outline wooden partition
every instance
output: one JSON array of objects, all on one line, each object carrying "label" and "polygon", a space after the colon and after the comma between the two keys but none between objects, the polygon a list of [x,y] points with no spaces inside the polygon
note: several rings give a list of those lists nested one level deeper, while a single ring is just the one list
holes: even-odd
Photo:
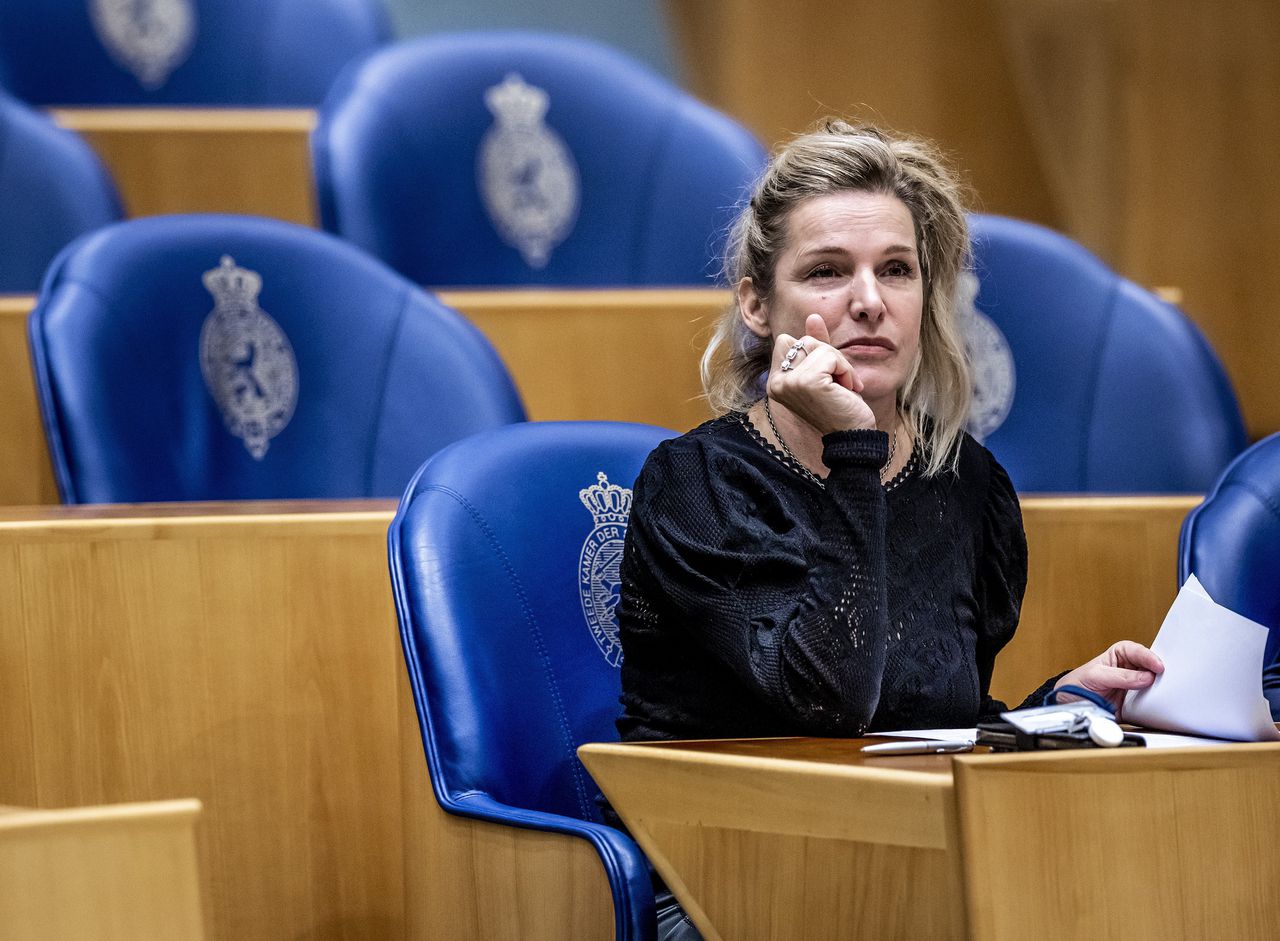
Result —
[{"label": "wooden partition", "polygon": [[[640,289],[632,290],[564,290],[444,291],[439,297],[465,315],[487,335],[510,370],[532,420],[615,420],[639,422],[685,431],[711,416],[700,396],[698,362],[712,323],[728,301],[728,292],[712,289]],[[0,506],[56,503],[58,499],[35,396],[26,332],[26,318],[35,299],[25,296],[0,297],[0,439],[6,446],[0,453]]]},{"label": "wooden partition", "polygon": [[34,300],[30,296],[0,295],[0,506],[56,504],[59,500],[38,408],[26,329],[27,318]]},{"label": "wooden partition", "polygon": [[51,112],[56,122],[82,135],[103,159],[120,192],[127,216],[133,217],[175,213],[210,212],[262,215],[306,225],[317,224],[308,136],[317,121],[313,109],[109,108],[61,108]]},{"label": "wooden partition", "polygon": [[197,800],[176,800],[151,803],[47,810],[0,807],[0,936],[9,941],[67,941],[72,938],[99,941],[200,941],[204,936],[197,873],[195,827],[201,806]]},{"label": "wooden partition", "polygon": [[[10,508],[0,526],[0,685],[7,705],[0,712],[0,803],[43,808],[158,799],[189,793],[205,804],[198,856],[210,937],[219,941],[291,938],[542,938],[610,936],[611,909],[599,861],[587,843],[445,816],[432,797],[400,652],[387,572],[385,531],[393,513],[388,501],[386,502]],[[1173,595],[1176,522],[1192,500],[1028,500],[1024,508],[1031,548],[1031,590],[1019,636],[998,662],[997,693],[1024,693],[1048,674],[1087,658],[1121,633],[1149,640]]]},{"label": "wooden partition", "polygon": [[1182,519],[1202,501],[1198,496],[1174,497],[1030,497],[1022,500],[1029,552],[1029,579],[1019,630],[1010,645],[998,656],[991,690],[994,696],[1014,706],[1053,674],[1078,666],[1122,638],[1150,644],[1177,592],[1177,546]]}]

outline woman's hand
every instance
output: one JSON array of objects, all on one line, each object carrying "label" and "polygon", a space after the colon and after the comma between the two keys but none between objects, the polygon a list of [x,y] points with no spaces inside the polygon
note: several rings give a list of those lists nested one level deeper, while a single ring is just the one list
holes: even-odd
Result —
[{"label": "woman's hand", "polygon": [[[805,321],[806,335],[798,340],[787,334],[779,334],[775,341],[772,365],[767,384],[767,394],[809,424],[821,435],[840,430],[873,429],[877,426],[874,413],[860,395],[863,385],[845,356],[831,346],[829,332],[821,316],[812,313]],[[804,350],[791,360],[791,369],[782,369],[788,353],[798,341],[804,344]]]},{"label": "woman's hand", "polygon": [[[1147,647],[1132,641],[1124,640],[1114,644],[1101,654],[1060,678],[1055,684],[1055,689],[1068,685],[1076,685],[1101,695],[1114,707],[1118,721],[1125,693],[1129,690],[1144,689],[1150,686],[1158,675],[1164,671],[1164,664],[1156,654]],[[1064,694],[1064,701],[1069,701],[1070,694]]]}]

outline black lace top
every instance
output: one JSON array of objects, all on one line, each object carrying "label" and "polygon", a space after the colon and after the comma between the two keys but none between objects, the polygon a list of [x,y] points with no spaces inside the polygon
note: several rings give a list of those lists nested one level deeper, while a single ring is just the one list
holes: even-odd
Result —
[{"label": "black lace top", "polygon": [[621,737],[626,740],[797,735],[853,736],[876,730],[972,726],[979,717],[1006,708],[988,696],[994,658],[1015,632],[1027,576],[1026,545],[1018,501],[1006,473],[987,450],[966,435],[957,472],[925,478],[915,457],[886,489],[878,477],[887,455],[887,435],[877,431],[840,432],[824,437],[825,482],[804,473],[768,444],[741,414],[720,417],[658,447],[647,460],[635,487],[623,561],[618,612],[623,650]]}]

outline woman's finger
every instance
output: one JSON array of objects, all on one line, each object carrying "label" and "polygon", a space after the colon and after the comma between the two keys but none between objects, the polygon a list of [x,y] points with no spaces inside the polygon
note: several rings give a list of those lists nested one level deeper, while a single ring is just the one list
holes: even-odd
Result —
[{"label": "woman's finger", "polygon": [[1121,690],[1144,689],[1150,686],[1155,680],[1155,673],[1147,670],[1137,670],[1099,664],[1087,670],[1086,675],[1081,678],[1086,687],[1099,693],[1117,689]]},{"label": "woman's finger", "polygon": [[1111,650],[1113,664],[1120,666],[1125,666],[1160,674],[1164,669],[1163,661],[1151,650],[1142,644],[1124,639],[1112,645]]}]

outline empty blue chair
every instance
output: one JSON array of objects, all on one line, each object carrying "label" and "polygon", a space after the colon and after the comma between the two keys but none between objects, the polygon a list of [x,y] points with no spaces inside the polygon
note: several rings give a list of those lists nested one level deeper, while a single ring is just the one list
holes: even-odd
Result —
[{"label": "empty blue chair", "polygon": [[0,84],[30,103],[42,105],[126,105],[317,106],[335,77],[346,63],[389,39],[390,25],[381,0],[25,0],[5,0],[0,6]]},{"label": "empty blue chair", "polygon": [[61,498],[70,503],[391,496],[400,493],[425,455],[468,434],[523,419],[524,413],[506,370],[484,337],[461,317],[362,252],[330,236],[283,222],[249,217],[200,215],[146,218],[106,227],[71,244],[53,264],[28,323],[38,396]]},{"label": "empty blue chair", "polygon": [[1246,445],[1240,410],[1223,369],[1202,335],[1182,313],[1113,271],[1073,241],[1041,227],[1007,218],[979,215],[970,219],[979,289],[968,332],[975,363],[976,398],[971,426],[1006,467],[1019,491],[1096,492],[1204,492],[1230,459]]},{"label": "empty blue chair", "polygon": [[49,263],[61,249],[78,235],[120,219],[121,209],[113,183],[93,152],[81,139],[7,95],[0,93],[0,220],[0,293],[34,293]]},{"label": "empty blue chair", "polygon": [[[614,612],[619,590],[618,572],[633,482],[650,450],[673,433],[646,426],[603,422],[519,424],[478,435],[442,450],[425,465],[407,489],[389,531],[389,557],[402,641],[435,797],[447,812],[514,828],[517,852],[523,831],[545,831],[591,842],[612,887],[617,938],[652,939],[655,930],[652,889],[646,861],[630,838],[602,823],[594,785],[575,752],[585,742],[617,740],[621,655]],[[502,874],[501,864],[476,856],[475,867],[491,864]],[[554,935],[545,924],[529,934]]]},{"label": "empty blue chair", "polygon": [[565,36],[508,32],[443,35],[397,44],[375,53],[341,77],[326,101],[313,137],[313,159],[323,226],[375,254],[416,283],[430,285],[700,285],[714,279],[721,237],[739,200],[764,165],[764,152],[748,131],[607,46]]},{"label": "empty blue chair", "polygon": [[1264,657],[1264,689],[1274,718],[1280,722],[1280,433],[1254,444],[1227,467],[1200,506],[1193,510],[1184,521],[1181,532],[1179,558],[1179,583],[1193,573],[1215,601],[1269,628],[1269,636]]}]

